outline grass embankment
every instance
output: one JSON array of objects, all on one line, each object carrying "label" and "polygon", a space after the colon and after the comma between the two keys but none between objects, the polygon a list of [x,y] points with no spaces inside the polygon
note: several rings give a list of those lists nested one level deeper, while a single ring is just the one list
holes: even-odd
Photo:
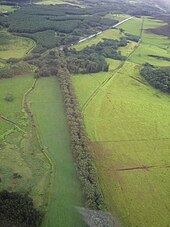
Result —
[{"label": "grass embankment", "polygon": [[34,41],[28,38],[18,37],[20,36],[15,36],[8,32],[4,30],[1,30],[0,33],[0,60],[6,60],[10,58],[22,58],[32,50],[35,46],[36,45]]},{"label": "grass embankment", "polygon": [[32,101],[31,108],[33,112],[35,120],[38,126],[39,132],[45,146],[47,146],[47,150],[52,159],[55,163],[56,169],[54,184],[51,193],[51,204],[47,213],[47,217],[45,221],[43,226],[55,226],[76,227],[83,226],[83,223],[78,212],[76,208],[77,206],[81,206],[81,193],[78,181],[77,181],[74,164],[72,157],[72,155],[69,134],[67,124],[62,98],[60,91],[59,85],[55,77],[51,77],[47,78],[43,78],[39,79],[37,83],[34,91],[30,97]]},{"label": "grass embankment", "polygon": [[[35,202],[35,206],[44,211],[47,200],[48,187],[49,181],[49,165],[41,150],[38,142],[35,135],[33,134],[29,120],[25,113],[23,111],[22,101],[24,95],[27,91],[31,87],[34,80],[33,75],[26,75],[8,79],[0,79],[0,114],[1,114],[8,119],[15,122],[23,130],[20,130],[8,121],[4,119],[0,118],[0,153],[1,151],[0,160],[1,165],[0,174],[1,183],[0,186],[0,190],[6,190],[19,192],[24,193],[28,192]],[[4,100],[4,98],[8,92],[12,94],[14,98],[13,102],[8,102]]]},{"label": "grass embankment", "polygon": [[[151,43],[149,40],[153,34],[144,33],[141,45],[120,70],[113,70],[119,62],[110,61],[111,67],[109,73],[99,73],[92,76],[88,75],[81,75],[72,77],[78,98],[83,111],[85,125],[91,141],[91,147],[94,152],[95,161],[101,186],[104,194],[105,200],[109,210],[120,218],[125,226],[145,226],[147,227],[168,226],[170,221],[169,216],[168,200],[169,196],[169,185],[170,169],[169,156],[170,136],[169,138],[170,124],[170,118],[169,114],[170,110],[170,97],[151,87],[140,77],[139,72],[142,66],[133,62],[143,63],[142,58],[136,57],[140,52],[148,60],[147,54],[142,48],[146,45],[150,45],[154,51],[155,45],[161,44],[161,52],[163,55],[164,39],[160,42],[162,37]],[[129,21],[124,27],[129,33],[138,35],[141,27],[138,22],[142,19],[136,19]],[[152,63],[158,66],[158,61],[153,57]],[[144,26],[151,26],[147,23],[155,24],[146,18],[147,22]],[[170,63],[162,60],[161,65],[170,65]],[[128,56],[129,50],[124,52]]]}]

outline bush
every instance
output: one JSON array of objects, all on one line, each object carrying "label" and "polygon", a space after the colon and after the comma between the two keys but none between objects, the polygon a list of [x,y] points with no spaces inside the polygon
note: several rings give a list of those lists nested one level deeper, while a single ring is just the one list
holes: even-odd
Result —
[{"label": "bush", "polygon": [[4,99],[6,100],[4,101],[11,102],[14,100],[14,96],[12,94],[8,93],[8,95],[7,93]]}]

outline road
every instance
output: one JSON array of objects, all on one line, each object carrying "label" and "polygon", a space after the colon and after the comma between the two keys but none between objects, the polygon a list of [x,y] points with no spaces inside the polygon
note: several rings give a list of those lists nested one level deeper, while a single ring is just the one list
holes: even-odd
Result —
[{"label": "road", "polygon": [[[79,41],[78,43],[81,43],[87,40],[97,36],[103,33],[105,31],[100,31],[100,32],[93,34],[87,37],[80,40]],[[135,17],[130,17],[126,19],[125,19],[122,21],[121,21],[113,26],[111,27],[114,28],[115,28],[120,25],[126,22],[127,21],[132,19],[133,18]]]}]

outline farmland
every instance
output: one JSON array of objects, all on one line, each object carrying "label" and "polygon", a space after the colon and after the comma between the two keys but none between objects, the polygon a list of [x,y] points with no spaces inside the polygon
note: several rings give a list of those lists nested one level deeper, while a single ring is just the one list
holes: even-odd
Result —
[{"label": "farmland", "polygon": [[90,39],[85,42],[79,43],[81,44],[76,44],[74,47],[79,51],[83,49],[87,46],[93,46],[91,45],[96,44],[103,41],[103,38],[113,39],[111,38],[115,37],[113,38],[118,39],[122,36],[121,35],[119,30],[109,29],[105,31],[101,34],[95,37]]},{"label": "farmland", "polygon": [[53,225],[70,227],[73,226],[83,226],[83,223],[78,212],[77,207],[82,206],[81,197],[80,187],[76,177],[75,169],[72,157],[70,141],[62,99],[60,91],[59,85],[55,77],[51,77],[47,78],[43,78],[38,80],[35,90],[32,94],[30,98],[31,102],[32,102],[31,106],[38,129],[43,142],[43,143],[47,148],[48,153],[52,160],[54,164],[53,171],[54,176],[53,185],[51,185],[51,204],[47,213],[47,218],[46,218],[43,226],[53,226]]},{"label": "farmland", "polygon": [[67,0],[69,1],[64,0],[66,1],[58,0],[43,0],[38,2],[35,4],[39,4],[42,5],[40,4],[45,5],[50,5],[65,4],[69,4],[70,5],[82,7],[82,6],[79,2],[75,0],[73,1],[71,1]]},{"label": "farmland", "polygon": [[[77,94],[84,118],[85,125],[91,142],[91,147],[97,169],[100,182],[108,209],[115,215],[116,214],[125,226],[167,226],[169,222],[168,199],[168,190],[169,184],[168,180],[170,176],[168,159],[170,140],[169,136],[170,126],[170,119],[169,114],[170,108],[169,101],[170,103],[169,95],[163,93],[153,88],[140,76],[139,72],[144,62],[149,62],[157,66],[166,66],[170,65],[169,61],[159,60],[153,58],[149,58],[148,54],[163,56],[169,56],[166,51],[169,41],[166,37],[154,35],[144,30],[142,36],[142,41],[139,47],[130,57],[120,69],[114,70],[120,62],[118,61],[109,60],[110,64],[110,71],[107,73],[100,73],[82,76],[82,75],[73,76],[72,80]],[[140,34],[142,19],[134,19],[121,26],[126,32],[136,35]],[[152,20],[145,18],[144,28],[160,26],[161,22]],[[124,54],[128,55],[135,45],[131,42],[125,51],[126,47],[120,47]],[[146,51],[149,46],[150,53]],[[88,42],[82,44],[89,45]]]},{"label": "farmland", "polygon": [[[165,36],[156,35],[147,31],[148,28],[156,28],[164,25],[165,24],[161,21],[157,20],[152,20],[146,17],[144,20],[144,25],[143,27],[144,31],[142,35],[142,42],[140,46],[130,59],[130,61],[131,61],[138,64],[142,64],[146,62],[158,66],[168,66],[170,62],[166,61],[162,61],[149,56],[152,55],[168,57],[170,56],[170,40]],[[140,33],[140,29],[141,19],[134,19],[136,20],[129,21],[127,26],[123,25],[119,26],[127,32],[136,34],[136,35]]]},{"label": "farmland", "polygon": [[[6,80],[1,79],[0,88],[0,106],[1,114],[6,118],[0,118],[0,148],[1,154],[0,158],[1,166],[0,175],[1,181],[0,190],[6,190],[23,193],[29,192],[34,201],[36,207],[44,212],[46,208],[48,188],[49,178],[49,171],[50,167],[48,162],[42,152],[40,146],[38,142],[35,134],[32,130],[27,114],[24,112],[22,104],[24,95],[31,86],[34,81],[33,75],[26,75],[17,77]],[[14,98],[11,102],[4,100],[7,93],[12,94]],[[11,122],[4,119],[10,120]]]},{"label": "farmland", "polygon": [[4,5],[0,5],[0,12],[4,13],[5,12],[12,12],[17,8],[10,6]]}]

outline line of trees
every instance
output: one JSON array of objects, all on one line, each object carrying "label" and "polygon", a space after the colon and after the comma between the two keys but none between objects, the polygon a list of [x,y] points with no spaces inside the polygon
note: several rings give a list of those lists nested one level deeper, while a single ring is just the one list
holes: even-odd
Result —
[{"label": "line of trees", "polygon": [[59,81],[65,105],[68,123],[70,130],[71,139],[72,145],[73,157],[75,161],[78,174],[85,197],[86,206],[90,208],[100,210],[103,204],[103,200],[98,184],[96,176],[95,169],[93,165],[92,156],[89,150],[87,136],[84,127],[82,117],[80,112],[75,94],[71,83],[70,76],[68,71],[65,66],[64,68],[60,67],[59,71],[57,76]]}]

